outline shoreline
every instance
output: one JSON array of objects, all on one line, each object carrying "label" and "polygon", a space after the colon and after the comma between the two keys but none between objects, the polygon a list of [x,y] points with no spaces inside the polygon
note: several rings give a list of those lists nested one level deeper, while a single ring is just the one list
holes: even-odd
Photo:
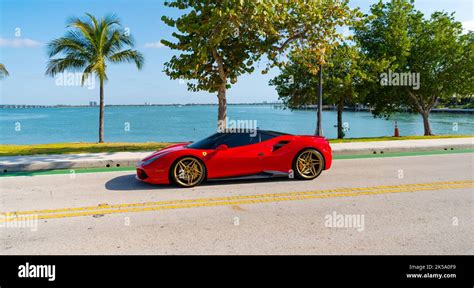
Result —
[{"label": "shoreline", "polygon": [[[450,113],[457,114],[461,113],[464,114],[474,114],[474,108],[433,108],[429,113]],[[345,106],[343,110],[346,112],[371,112],[371,109],[368,107],[361,107],[355,106],[351,107]],[[316,110],[318,105],[306,105],[306,106],[292,109],[297,111],[300,110]],[[337,110],[335,106],[327,105],[323,105],[323,111],[335,111]],[[419,112],[412,111],[408,108],[397,112],[394,114],[401,113],[417,114]]]},{"label": "shoreline", "polygon": [[[61,104],[51,105],[18,104],[17,104],[0,104],[0,109],[34,109],[57,108],[98,108],[98,105],[65,105]],[[176,104],[153,104],[148,103],[144,104],[106,104],[105,107],[178,107],[211,106],[218,106],[218,103],[198,103]],[[307,105],[296,108],[286,108],[282,103],[274,102],[269,102],[267,103],[228,103],[227,106],[271,106],[276,109],[286,109],[298,111],[301,110],[316,110],[318,105]],[[433,108],[429,113],[451,113],[456,114],[461,113],[474,114],[474,108]],[[369,112],[372,110],[368,107],[362,106],[345,106],[343,111],[358,112]],[[336,107],[332,105],[323,105],[323,111],[335,111]],[[409,109],[402,110],[397,113],[417,113],[412,111]]]}]

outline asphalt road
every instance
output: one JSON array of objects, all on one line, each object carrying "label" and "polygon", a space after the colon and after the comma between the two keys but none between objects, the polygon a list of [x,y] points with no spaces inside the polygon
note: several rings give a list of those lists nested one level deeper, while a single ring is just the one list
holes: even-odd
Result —
[{"label": "asphalt road", "polygon": [[132,171],[83,174],[0,177],[0,212],[16,212],[16,214],[0,214],[0,254],[470,254],[474,254],[474,153],[442,155],[335,160],[332,168],[313,181],[302,181],[279,179],[237,182],[214,182],[190,189],[182,189],[165,186],[155,186],[137,182]]}]

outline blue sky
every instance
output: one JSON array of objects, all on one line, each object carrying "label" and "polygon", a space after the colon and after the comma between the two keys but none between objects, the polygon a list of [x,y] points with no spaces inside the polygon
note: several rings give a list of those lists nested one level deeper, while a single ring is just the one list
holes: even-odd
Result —
[{"label": "blue sky", "polygon": [[[109,65],[109,79],[105,88],[106,104],[141,104],[148,102],[156,104],[175,103],[216,103],[216,95],[203,92],[194,93],[187,90],[185,85],[176,80],[171,80],[162,72],[163,64],[173,55],[172,51],[157,44],[162,38],[171,39],[171,29],[160,20],[162,15],[176,16],[177,11],[164,7],[163,0],[90,0],[77,1],[65,0],[0,0],[0,63],[6,64],[11,76],[0,82],[0,104],[87,104],[98,99],[98,87],[91,89],[84,87],[57,86],[54,78],[44,76],[47,57],[44,44],[64,34],[67,19],[72,16],[81,16],[86,12],[99,16],[111,13],[117,14],[136,40],[136,48],[144,54],[146,62],[143,70],[138,72],[132,64]],[[268,86],[268,81],[279,72],[275,70],[266,75],[261,75],[257,69],[253,74],[241,77],[228,93],[228,103],[235,103],[273,101],[277,100],[277,95],[273,87]],[[456,18],[472,30],[474,25],[474,5],[472,0],[417,0],[414,6],[426,14],[442,10],[456,13]],[[370,5],[378,1],[365,1],[351,0],[350,7],[359,7],[366,13]]]}]

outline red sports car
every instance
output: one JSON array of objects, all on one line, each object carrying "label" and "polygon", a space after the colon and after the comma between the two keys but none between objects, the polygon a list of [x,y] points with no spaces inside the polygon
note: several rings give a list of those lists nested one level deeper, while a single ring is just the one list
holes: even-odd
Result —
[{"label": "red sports car", "polygon": [[299,136],[264,130],[254,130],[247,133],[220,132],[199,141],[176,144],[155,152],[141,161],[137,165],[137,178],[145,182],[157,184],[168,184],[173,183],[183,187],[192,187],[201,183],[207,179],[240,178],[260,176],[265,176],[269,177],[281,175],[304,180],[312,180],[319,176],[322,171],[330,168],[332,161],[332,154],[330,145],[324,137],[314,136]]}]

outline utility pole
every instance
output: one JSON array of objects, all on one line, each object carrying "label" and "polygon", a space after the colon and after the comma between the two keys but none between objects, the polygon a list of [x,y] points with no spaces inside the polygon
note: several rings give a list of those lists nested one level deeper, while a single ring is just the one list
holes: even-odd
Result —
[{"label": "utility pole", "polygon": [[317,121],[317,125],[315,133],[315,135],[319,136],[323,136],[322,123],[322,93],[323,89],[322,86],[323,76],[322,78],[323,69],[322,65],[319,65],[319,73],[318,71],[319,79],[318,99]]}]

